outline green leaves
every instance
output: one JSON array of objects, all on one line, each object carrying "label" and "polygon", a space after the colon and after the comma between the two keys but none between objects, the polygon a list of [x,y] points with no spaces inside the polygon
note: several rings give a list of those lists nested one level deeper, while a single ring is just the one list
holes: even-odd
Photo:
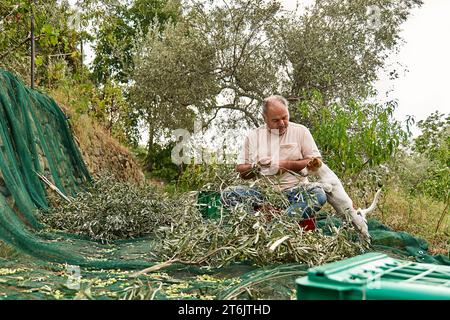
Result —
[{"label": "green leaves", "polygon": [[385,105],[365,104],[352,100],[345,104],[334,103],[328,106],[322,105],[323,101],[317,91],[308,96],[312,97],[309,101],[305,99],[297,108],[300,115],[300,123],[304,123],[303,119],[305,119],[327,164],[340,175],[360,173],[365,167],[373,167],[389,160],[394,154],[397,148],[407,137],[407,133],[403,131],[401,124],[392,118],[395,105],[391,103]]},{"label": "green leaves", "polygon": [[91,188],[77,195],[76,199],[68,204],[56,199],[56,205],[49,214],[42,214],[41,218],[49,227],[76,234],[85,235],[97,241],[108,242],[120,239],[135,238],[153,234],[158,228],[170,224],[171,216],[169,200],[150,186],[141,188],[127,183],[117,182],[113,177],[102,177]]},{"label": "green leaves", "polygon": [[35,62],[36,66],[41,66],[43,63],[43,57],[41,56],[36,56],[35,58]]},{"label": "green leaves", "polygon": [[39,42],[41,45],[46,46],[55,46],[60,43],[59,42],[60,30],[51,25],[47,23],[45,23],[40,30],[41,36]]},{"label": "green leaves", "polygon": [[71,73],[76,73],[81,69],[80,56],[70,55],[75,51],[80,51],[77,47],[83,31],[77,31],[69,27],[71,14],[71,10],[66,2],[52,0],[32,1],[21,1],[3,0],[0,9],[0,17],[9,16],[5,21],[4,28],[1,32],[2,36],[0,40],[0,55],[6,54],[0,61],[0,66],[21,75],[25,79],[30,79],[29,63],[26,59],[30,59],[29,40],[31,18],[33,14],[35,27],[34,31],[36,42],[36,69],[35,76],[37,85],[41,87],[53,87],[60,83],[62,74],[55,70],[62,64],[67,65]]},{"label": "green leaves", "polygon": [[[79,194],[75,200],[68,204],[58,199],[51,212],[42,214],[41,219],[53,229],[87,236],[97,241],[110,242],[115,240],[147,236],[154,240],[155,246],[151,248],[153,255],[161,261],[171,260],[191,264],[218,267],[234,262],[250,260],[259,265],[266,265],[274,263],[298,262],[316,265],[355,255],[361,248],[360,244],[352,241],[352,229],[334,228],[331,235],[326,235],[322,231],[312,232],[305,232],[299,227],[297,219],[284,213],[266,209],[256,212],[252,212],[251,198],[233,208],[219,207],[220,219],[205,219],[199,210],[197,193],[174,193],[171,197],[150,187],[139,188],[126,183],[120,183],[111,178],[102,178],[93,187]],[[279,191],[274,190],[273,185],[267,181],[261,180],[258,185],[267,197],[267,203],[280,208],[288,206],[286,196]],[[236,174],[223,174],[216,171],[218,178],[211,180],[222,188],[239,183]],[[270,247],[283,236],[290,236],[274,248]],[[201,189],[207,189],[206,184]]]},{"label": "green leaves", "polygon": [[[282,49],[293,68],[287,69],[291,79],[287,92],[292,96],[301,96],[303,90],[318,90],[322,92],[324,100],[333,102],[337,99],[364,98],[373,90],[373,81],[377,79],[377,71],[384,66],[387,56],[398,48],[400,41],[400,26],[407,18],[412,7],[421,6],[421,1],[408,0],[396,1],[372,0],[350,1],[324,0],[317,1],[300,16],[289,16],[281,20],[278,30],[275,30],[276,48]],[[366,9],[370,6],[376,6],[380,11],[382,17],[375,28],[371,28]]]},{"label": "green leaves", "polygon": [[47,35],[51,35],[53,32],[53,27],[51,25],[46,23],[46,24],[43,25],[40,31],[42,31],[40,32]]},{"label": "green leaves", "polygon": [[417,124],[422,133],[414,140],[413,150],[429,159],[431,163],[427,168],[427,174],[423,180],[418,186],[419,190],[437,199],[444,201],[449,201],[450,195],[450,115],[441,114],[436,111],[430,115],[427,119],[419,121]]},{"label": "green leaves", "polygon": [[93,76],[98,84],[104,84],[105,82],[113,80],[119,83],[128,83],[133,72],[134,68],[134,63],[133,55],[138,49],[137,45],[142,37],[148,33],[150,26],[154,23],[158,23],[162,24],[170,19],[176,20],[179,13],[177,6],[171,7],[165,5],[172,1],[163,0],[134,0],[128,5],[119,2],[101,1],[104,6],[94,6],[96,12],[93,18],[96,42],[94,46],[95,56],[93,63]]}]

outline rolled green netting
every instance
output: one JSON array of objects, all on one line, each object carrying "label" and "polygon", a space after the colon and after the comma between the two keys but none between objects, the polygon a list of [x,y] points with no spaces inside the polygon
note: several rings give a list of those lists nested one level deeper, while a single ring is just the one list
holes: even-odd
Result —
[{"label": "rolled green netting", "polygon": [[0,69],[0,239],[25,253],[43,260],[95,268],[139,268],[151,265],[149,256],[152,246],[151,240],[140,240],[141,252],[137,254],[128,254],[135,250],[137,241],[127,242],[115,246],[113,250],[95,242],[78,239],[67,236],[39,232],[42,228],[35,215],[37,209],[48,209],[45,184],[39,177],[38,173],[47,178],[65,195],[73,196],[87,183],[91,181],[90,175],[74,142],[66,117],[54,100],[44,94],[26,87],[18,78],[6,71]]}]

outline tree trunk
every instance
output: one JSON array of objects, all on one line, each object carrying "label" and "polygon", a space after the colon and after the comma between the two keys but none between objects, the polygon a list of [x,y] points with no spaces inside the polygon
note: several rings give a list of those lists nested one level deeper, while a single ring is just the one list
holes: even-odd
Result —
[{"label": "tree trunk", "polygon": [[83,67],[83,62],[84,64],[83,57],[83,53],[84,55],[83,48],[83,40],[81,37],[80,44],[80,48],[81,58],[80,56],[81,64],[81,70]]},{"label": "tree trunk", "polygon": [[148,118],[149,138],[147,145],[147,154],[144,165],[144,169],[149,172],[153,170],[154,163],[153,163],[154,143],[154,127],[152,122],[151,115],[149,115]]},{"label": "tree trunk", "polygon": [[30,0],[31,22],[30,32],[31,44],[31,67],[30,65],[31,73],[31,88],[34,89],[35,85],[35,46],[34,29],[35,25],[34,24],[34,0]]}]

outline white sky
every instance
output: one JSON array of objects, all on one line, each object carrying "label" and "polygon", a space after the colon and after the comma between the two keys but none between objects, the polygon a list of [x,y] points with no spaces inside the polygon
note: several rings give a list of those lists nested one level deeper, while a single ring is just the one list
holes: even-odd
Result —
[{"label": "white sky", "polygon": [[[424,119],[437,109],[442,113],[450,113],[450,99],[448,94],[450,70],[450,38],[448,34],[450,27],[450,0],[426,0],[421,8],[414,10],[403,26],[402,36],[406,42],[402,47],[398,55],[390,61],[397,61],[403,64],[409,71],[405,73],[400,73],[400,78],[393,81],[382,79],[375,84],[381,94],[391,89],[387,99],[398,99],[396,118],[402,120],[408,115],[415,115],[416,121]],[[379,95],[382,100],[386,95]]]}]

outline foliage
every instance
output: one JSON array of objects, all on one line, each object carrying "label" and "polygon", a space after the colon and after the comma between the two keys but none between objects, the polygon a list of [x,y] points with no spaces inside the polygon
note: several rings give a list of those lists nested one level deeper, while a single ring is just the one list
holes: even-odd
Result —
[{"label": "foliage", "polygon": [[137,145],[139,136],[137,123],[138,119],[137,112],[130,110],[130,106],[123,94],[123,89],[118,85],[108,80],[103,86],[93,91],[93,95],[91,99],[90,107],[88,113],[102,125],[106,130],[123,144],[131,146],[133,145]]},{"label": "foliage", "polygon": [[[244,204],[231,208],[229,213],[223,211],[221,219],[205,221],[200,215],[193,215],[187,210],[179,213],[179,221],[173,231],[166,228],[166,235],[161,239],[163,242],[165,259],[169,261],[206,265],[214,267],[221,267],[232,262],[243,261],[250,261],[261,266],[276,263],[298,262],[307,264],[311,266],[338,260],[361,253],[363,249],[359,243],[352,241],[353,235],[347,228],[334,228],[331,235],[327,235],[319,230],[313,233],[304,231],[298,224],[297,220],[285,214],[280,214],[269,212],[252,213],[245,209],[249,206]],[[275,249],[269,248],[282,238],[286,238]]]},{"label": "foliage", "polygon": [[130,110],[130,106],[123,95],[123,90],[117,85],[110,82],[100,87],[96,87],[90,78],[88,72],[81,72],[63,78],[57,82],[57,87],[42,90],[46,91],[60,103],[69,119],[72,124],[76,123],[79,118],[84,115],[88,116],[122,144],[133,148],[137,145],[139,137],[138,127],[135,123],[137,120],[137,114]]},{"label": "foliage", "polygon": [[386,188],[385,196],[378,206],[382,215],[376,215],[384,222],[396,229],[411,232],[427,239],[435,252],[448,252],[448,238],[450,230],[448,210],[450,185],[449,176],[449,118],[435,111],[426,120],[418,121],[418,126],[423,132],[411,142],[408,148],[399,149],[394,157],[386,163],[386,172],[384,180]]},{"label": "foliage", "polygon": [[[372,218],[378,219],[395,230],[411,233],[426,240],[430,246],[430,251],[434,254],[440,253],[449,255],[450,249],[450,218],[445,203],[420,192],[418,189],[411,189],[410,181],[399,178],[399,172],[403,171],[400,176],[403,177],[410,175],[417,177],[417,174],[425,174],[414,170],[417,163],[414,161],[408,161],[409,164],[402,168],[406,161],[400,161],[397,171],[392,170],[390,179],[387,180],[384,186],[383,196],[378,203],[377,210],[373,213]],[[413,185],[417,185],[414,181]]]},{"label": "foliage", "polygon": [[450,156],[449,152],[450,146],[450,114],[446,116],[436,111],[429,116],[426,120],[422,120],[417,123],[422,132],[414,141],[414,150],[425,155],[432,160],[437,159],[450,167]]},{"label": "foliage", "polygon": [[[90,113],[124,144],[136,145],[139,137],[138,126],[138,112],[130,108],[128,101],[128,89],[116,83],[128,82],[134,65],[132,56],[136,39],[146,33],[150,25],[157,21],[161,23],[169,19],[175,20],[179,10],[178,1],[154,0],[135,0],[129,5],[122,1],[106,1],[96,2],[88,0],[77,1],[77,9],[72,9],[67,1],[46,0],[42,1],[7,1],[0,4],[0,15],[3,19],[0,27],[3,35],[0,44],[1,66],[20,74],[25,79],[30,79],[29,45],[30,17],[34,15],[36,46],[36,76],[37,84],[47,90],[62,86],[69,93],[69,88],[80,81],[75,79],[87,70],[82,64],[82,44],[87,40],[93,40],[96,55],[91,76],[100,85],[92,94],[91,108]],[[83,83],[91,83],[85,77]]]},{"label": "foliage", "polygon": [[96,83],[106,83],[113,80],[119,83],[128,83],[134,68],[133,54],[135,50],[136,43],[138,39],[147,33],[150,26],[155,23],[161,24],[168,20],[176,20],[179,13],[179,5],[178,1],[164,0],[134,0],[129,3],[122,1],[109,1],[105,0],[100,2],[82,1],[79,4],[86,10],[92,9],[90,16],[95,23],[94,27],[96,41],[94,46],[95,56],[93,63],[93,71],[92,75]]},{"label": "foliage", "polygon": [[[50,228],[70,233],[84,235],[98,241],[107,242],[122,239],[149,236],[156,240],[153,254],[162,260],[169,260],[169,264],[176,262],[205,265],[217,267],[233,262],[250,260],[261,265],[279,262],[302,262],[311,265],[319,264],[354,255],[362,249],[361,245],[353,241],[352,228],[332,228],[331,235],[304,232],[298,225],[298,221],[294,217],[271,211],[256,213],[246,210],[251,205],[244,203],[233,208],[222,209],[222,217],[218,220],[208,220],[203,217],[197,204],[197,192],[177,193],[170,197],[149,187],[140,188],[118,182],[110,178],[103,178],[86,191],[81,193],[70,203],[63,203],[60,198],[54,199],[55,205],[51,212],[40,214],[41,218]],[[232,184],[238,183],[236,174],[213,179],[222,181],[220,190]],[[287,201],[280,202],[280,196],[276,197],[272,195],[266,198],[275,207],[284,207]],[[263,191],[269,195],[277,192],[263,180],[259,184]],[[275,249],[270,249],[270,245],[286,235],[290,238]],[[205,185],[201,189],[214,187]]]},{"label": "foliage", "polygon": [[[199,172],[197,178],[201,178],[204,184],[197,187],[201,190],[212,190],[216,192],[221,192],[228,187],[239,185],[256,185],[265,196],[266,208],[256,212],[252,208],[251,200],[247,200],[234,207],[219,207],[220,217],[216,219],[208,219],[202,216],[197,203],[197,192],[175,193],[179,207],[173,209],[177,221],[170,227],[162,227],[159,234],[161,243],[161,258],[168,261],[160,266],[165,267],[173,263],[180,262],[185,264],[206,265],[213,267],[221,267],[233,262],[244,261],[251,261],[258,265],[266,265],[276,263],[298,262],[313,265],[320,264],[344,257],[356,254],[364,249],[361,244],[353,241],[352,227],[344,226],[337,228],[331,228],[329,233],[319,231],[315,233],[309,233],[300,228],[296,217],[289,216],[282,211],[288,206],[287,199],[280,191],[276,191],[271,182],[267,179],[263,178],[257,181],[243,181],[234,173],[219,171],[225,168],[215,167],[200,171],[200,166],[191,167]],[[189,175],[195,183],[200,183],[191,170]],[[283,237],[287,237],[272,248],[269,248]]]},{"label": "foliage", "polygon": [[[384,67],[386,59],[391,52],[398,50],[401,43],[400,32],[401,25],[407,18],[411,9],[422,4],[422,0],[404,0],[400,1],[370,0],[354,1],[325,0],[316,2],[305,10],[301,16],[286,16],[275,33],[276,44],[284,53],[289,63],[282,65],[286,70],[289,80],[286,84],[286,94],[294,100],[302,97],[303,92],[317,90],[321,92],[325,101],[356,99],[365,98],[373,91],[373,83],[377,78],[377,73]],[[391,77],[397,77],[397,70],[390,70]],[[369,8],[376,8],[374,12],[370,12]]]},{"label": "foliage", "polygon": [[152,154],[147,157],[147,162],[149,157],[151,162],[154,163],[153,169],[151,172],[151,177],[155,177],[163,180],[167,182],[175,182],[183,171],[183,167],[175,165],[171,158],[171,153],[174,143],[170,143],[166,146],[156,145]]},{"label": "foliage", "polygon": [[0,5],[1,28],[2,36],[0,40],[0,66],[17,74],[26,80],[30,79],[30,55],[29,51],[30,43],[30,16],[34,15],[35,27],[36,51],[36,76],[37,84],[42,86],[51,87],[57,82],[69,74],[76,73],[82,69],[80,52],[77,47],[82,36],[70,22],[75,12],[68,7],[68,3],[54,0],[32,1],[16,1],[4,0]]},{"label": "foliage", "polygon": [[55,86],[51,88],[43,88],[41,89],[57,100],[60,105],[73,111],[73,115],[79,116],[79,115],[88,113],[90,103],[91,103],[93,92],[95,92],[94,84],[89,80],[89,74],[87,70],[80,71],[81,72],[67,76],[59,80]]},{"label": "foliage", "polygon": [[362,103],[352,100],[348,104],[334,103],[327,108],[321,107],[323,102],[321,95],[316,91],[311,100],[303,100],[298,106],[298,113],[302,119],[301,123],[307,123],[326,163],[340,176],[358,173],[367,167],[374,167],[387,161],[392,157],[401,143],[405,142],[408,136],[399,122],[393,119],[395,104],[391,102],[384,105]]},{"label": "foliage", "polygon": [[[364,98],[368,95],[379,68],[383,67],[387,54],[399,46],[399,26],[406,19],[411,8],[422,3],[415,0],[401,2],[371,1],[319,1],[302,15],[281,11],[279,2],[260,0],[234,0],[221,3],[191,1],[185,8],[185,13],[175,26],[166,28],[160,36],[152,35],[147,41],[149,48],[159,48],[153,52],[145,51],[141,54],[146,58],[140,63],[136,63],[136,68],[149,77],[149,81],[136,81],[141,90],[151,92],[150,98],[158,97],[157,102],[161,104],[168,103],[176,110],[189,105],[197,110],[204,126],[208,126],[215,120],[217,125],[232,127],[257,126],[262,122],[259,116],[259,104],[265,96],[274,92],[281,92],[296,102],[304,91],[321,90],[326,105],[334,99]],[[369,5],[376,5],[380,7],[383,22],[378,29],[369,27],[366,12]],[[195,34],[201,34],[198,55],[191,54],[193,44],[189,44]],[[174,42],[174,33],[179,35]],[[169,83],[171,90],[167,90]]]},{"label": "foliage", "polygon": [[[254,111],[258,102],[262,100],[263,96],[274,90],[276,83],[274,75],[277,69],[277,61],[271,51],[265,37],[267,28],[274,23],[274,16],[279,8],[279,4],[260,0],[250,2],[238,0],[226,5],[195,3],[187,7],[185,15],[175,24],[166,25],[162,34],[157,33],[159,29],[156,25],[149,34],[137,56],[135,81],[137,90],[143,91],[148,105],[145,110],[153,110],[149,122],[159,129],[158,122],[160,118],[167,119],[167,105],[173,110],[171,120],[184,119],[190,113],[188,107],[197,110],[197,117],[205,117],[204,125],[216,118],[220,110],[227,110],[227,117],[234,116],[235,120],[241,117],[240,112],[245,113],[245,119],[255,125],[259,123]],[[216,103],[219,95],[223,103]],[[142,105],[142,97],[137,100]],[[187,117],[186,122],[193,120]],[[186,124],[183,128],[189,128]]]},{"label": "foliage", "polygon": [[[234,0],[226,3],[189,1],[182,4],[178,1],[164,0],[102,1],[82,0],[77,2],[79,12],[69,9],[68,4],[47,0],[34,5],[27,1],[5,3],[0,10],[7,18],[4,27],[7,35],[1,45],[6,51],[19,33],[26,39],[31,8],[35,13],[38,44],[36,61],[40,83],[48,87],[59,85],[69,88],[73,83],[72,76],[82,72],[80,50],[76,47],[84,40],[93,38],[96,57],[93,63],[92,77],[99,86],[92,94],[89,111],[122,142],[131,145],[137,145],[140,121],[144,122],[149,132],[147,169],[154,169],[153,155],[162,138],[169,138],[172,130],[180,128],[191,129],[194,117],[201,119],[203,128],[214,125],[238,128],[260,125],[259,107],[262,99],[273,92],[283,93],[295,101],[305,92],[316,89],[321,91],[325,108],[329,107],[328,102],[341,97],[345,105],[350,97],[366,97],[376,72],[383,64],[387,54],[399,46],[399,25],[406,19],[411,8],[422,3],[417,0],[387,3],[383,1],[338,2],[333,0],[319,1],[303,13],[282,12],[278,1],[256,0]],[[380,8],[383,22],[377,29],[369,27],[366,10],[369,5],[376,5]],[[26,41],[18,52],[22,66],[26,65]],[[300,120],[297,111],[292,111],[292,121]],[[93,31],[90,36],[86,31],[89,23]]]},{"label": "foliage", "polygon": [[127,183],[119,182],[111,177],[103,177],[87,190],[78,194],[72,202],[66,203],[60,198],[54,199],[56,206],[51,212],[41,214],[41,220],[51,228],[75,234],[87,235],[94,240],[105,242],[113,241],[119,239],[134,238],[152,234],[159,228],[169,222],[170,214],[168,206],[155,189],[150,186],[138,187]]},{"label": "foliage", "polygon": [[[148,156],[146,160],[146,167],[152,170],[154,164],[152,155],[156,150],[155,142],[156,138],[166,136],[173,130],[180,128],[188,129],[192,127],[195,114],[193,109],[188,106],[201,100],[210,95],[209,91],[214,90],[214,82],[212,77],[201,70],[211,64],[211,50],[205,42],[204,36],[194,30],[186,23],[180,22],[175,25],[166,25],[164,32],[160,35],[160,27],[156,24],[149,32],[147,41],[142,47],[139,55],[136,59],[136,69],[133,79],[134,84],[130,90],[131,96],[131,102],[135,109],[143,116],[149,133],[148,150]],[[178,79],[172,76],[171,64],[175,64],[179,70],[183,69],[183,79]],[[190,61],[196,61],[195,65],[189,65]],[[172,48],[177,48],[175,53]]]},{"label": "foliage", "polygon": [[176,182],[176,188],[178,192],[184,192],[196,190],[200,190],[205,187],[217,187],[218,191],[224,178],[227,183],[236,178],[238,174],[234,170],[234,166],[223,164],[212,163],[207,165],[191,164],[186,166]]},{"label": "foliage", "polygon": [[450,115],[439,114],[437,111],[431,114],[427,119],[418,122],[418,126],[422,133],[414,141],[413,150],[420,154],[424,155],[431,162],[426,171],[425,178],[416,186],[419,190],[432,197],[448,203],[450,200]]}]

